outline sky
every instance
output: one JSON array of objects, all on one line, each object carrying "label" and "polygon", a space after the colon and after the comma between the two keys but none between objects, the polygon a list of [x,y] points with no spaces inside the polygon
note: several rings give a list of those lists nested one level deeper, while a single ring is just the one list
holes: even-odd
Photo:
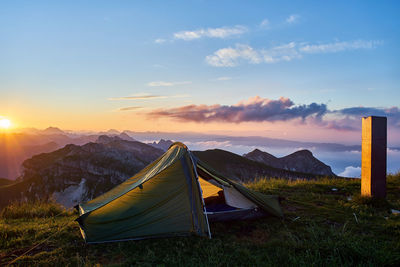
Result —
[{"label": "sky", "polygon": [[14,127],[29,127],[44,128],[51,126],[72,130],[104,130],[112,128],[119,130],[176,132],[188,131],[239,135],[254,135],[306,141],[337,142],[348,144],[360,142],[361,116],[388,116],[388,142],[393,145],[400,145],[400,17],[400,2],[394,1],[134,1],[0,1],[0,116],[11,120]]}]

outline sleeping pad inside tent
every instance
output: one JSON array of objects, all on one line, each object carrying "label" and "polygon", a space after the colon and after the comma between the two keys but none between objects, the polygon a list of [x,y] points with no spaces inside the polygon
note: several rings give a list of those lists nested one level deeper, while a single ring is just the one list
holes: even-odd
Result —
[{"label": "sleeping pad inside tent", "polygon": [[236,182],[224,177],[204,163],[198,160],[187,148],[183,143],[175,142],[162,156],[138,173],[99,197],[77,206],[80,214],[78,221],[84,239],[89,243],[95,243],[149,238],[158,237],[196,235],[211,237],[209,221],[217,221],[255,218],[268,215],[283,216],[277,196],[267,195],[253,191]]}]

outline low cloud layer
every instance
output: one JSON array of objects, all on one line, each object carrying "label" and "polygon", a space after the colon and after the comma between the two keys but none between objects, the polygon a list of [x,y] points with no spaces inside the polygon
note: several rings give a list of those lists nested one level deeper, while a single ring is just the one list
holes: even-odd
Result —
[{"label": "low cloud layer", "polygon": [[370,40],[369,41],[363,40],[357,40],[353,41],[346,41],[321,44],[313,44],[292,42],[285,44],[265,49],[255,49],[249,45],[237,44],[233,47],[222,48],[207,56],[205,59],[208,64],[217,67],[233,67],[245,62],[252,64],[268,63],[268,64],[302,58],[306,54],[336,53],[350,50],[369,49],[373,49],[382,44],[382,41]]},{"label": "low cloud layer", "polygon": [[338,174],[339,176],[346,177],[360,178],[361,176],[361,167],[347,166],[343,172]]},{"label": "low cloud layer", "polygon": [[308,105],[296,105],[288,98],[281,98],[277,100],[273,100],[256,96],[246,101],[242,101],[234,105],[229,106],[227,105],[191,105],[168,109],[161,109],[152,111],[148,115],[152,117],[168,117],[177,119],[181,121],[208,122],[230,122],[230,123],[271,121],[285,121],[293,119],[301,119],[303,120],[311,116],[316,117],[320,117],[326,113],[327,109],[325,104],[312,103]]}]

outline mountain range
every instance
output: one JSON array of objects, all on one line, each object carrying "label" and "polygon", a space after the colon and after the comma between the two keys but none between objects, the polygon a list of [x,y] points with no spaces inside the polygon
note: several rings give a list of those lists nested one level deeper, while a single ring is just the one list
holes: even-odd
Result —
[{"label": "mountain range", "polygon": [[[67,207],[71,207],[79,202],[89,200],[104,193],[135,174],[164,153],[164,150],[153,146],[168,146],[173,142],[169,140],[161,141],[155,144],[146,144],[136,141],[125,140],[118,136],[101,135],[95,141],[82,145],[69,144],[62,148],[49,153],[42,153],[24,161],[22,165],[22,174],[15,183],[11,184],[0,185],[0,207],[5,205],[11,201],[43,199],[53,199]],[[264,162],[257,161],[223,150],[216,149],[203,151],[194,151],[195,156],[226,176],[241,182],[248,182],[261,177],[282,177],[290,179],[305,179],[316,178],[320,176],[309,172],[320,169],[312,164],[313,169],[305,169],[309,165],[304,165],[302,169],[297,169],[296,162],[289,162],[290,156],[286,162],[288,169],[282,169],[268,165]],[[322,168],[327,166],[314,158],[316,164],[320,163]],[[302,152],[297,155],[307,154]],[[293,157],[295,161],[299,158]]]},{"label": "mountain range", "polygon": [[140,142],[134,141],[127,141],[118,137],[100,136],[95,142],[91,142],[81,146],[70,144],[60,149],[50,153],[42,153],[24,161],[22,174],[16,183],[0,187],[0,205],[16,200],[39,199],[48,199],[52,198],[58,202],[68,207],[72,206],[79,202],[91,199],[99,195],[104,193],[116,185],[124,181],[142,169],[151,162],[163,154],[162,150]]},{"label": "mountain range", "polygon": [[[51,152],[63,147],[68,144],[83,145],[90,142],[95,142],[101,134],[85,134],[83,135],[74,133],[66,132],[54,127],[50,127],[44,130],[30,129],[25,129],[20,132],[14,133],[0,133],[0,176],[9,179],[14,179],[20,175],[22,170],[21,167],[23,161],[37,154]],[[112,133],[106,133],[110,136],[117,136],[123,140],[132,141],[136,140],[125,133],[121,133],[112,131]]]}]

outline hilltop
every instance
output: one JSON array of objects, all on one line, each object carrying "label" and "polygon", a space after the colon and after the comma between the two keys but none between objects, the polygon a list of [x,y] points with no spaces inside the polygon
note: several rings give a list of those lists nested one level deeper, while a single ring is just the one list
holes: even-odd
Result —
[{"label": "hilltop", "polygon": [[400,174],[388,176],[388,194],[387,201],[378,201],[360,197],[360,179],[344,179],[296,180],[278,179],[260,180],[246,185],[253,189],[268,194],[277,194],[283,197],[282,204],[285,216],[283,220],[271,217],[250,221],[239,221],[211,224],[212,239],[197,237],[182,237],[100,244],[86,245],[81,236],[78,225],[74,220],[79,215],[72,211],[53,217],[64,209],[54,204],[33,203],[20,206],[16,205],[6,208],[0,215],[0,265],[5,265],[38,244],[35,248],[16,260],[15,265],[79,266],[154,265],[181,266],[203,265],[224,266],[236,265],[255,266],[396,266],[400,263],[400,216],[392,213],[391,209],[400,209]]}]

